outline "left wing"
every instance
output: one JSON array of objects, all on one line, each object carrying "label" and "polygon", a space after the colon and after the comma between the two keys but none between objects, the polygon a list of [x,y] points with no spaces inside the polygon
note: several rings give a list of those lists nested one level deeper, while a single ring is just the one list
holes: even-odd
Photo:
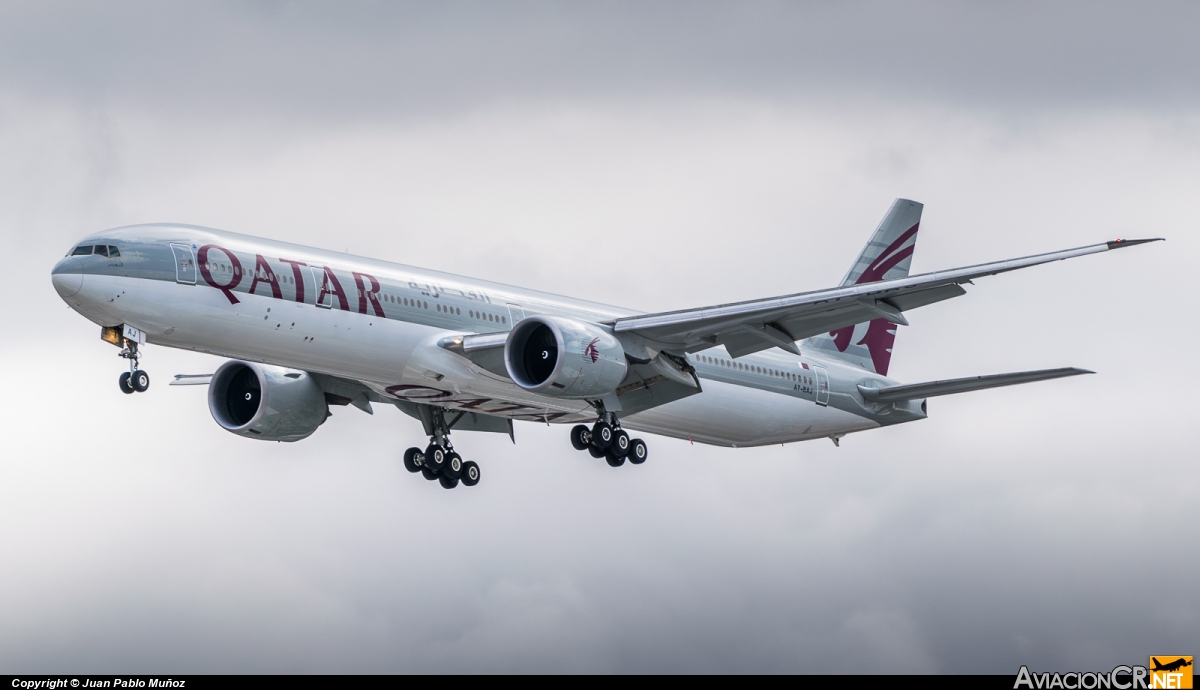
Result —
[{"label": "left wing", "polygon": [[1096,373],[1090,370],[1069,367],[1063,368],[990,375],[935,381],[923,383],[875,387],[860,385],[856,387],[867,402],[888,403],[961,393],[1079,375]]},{"label": "left wing", "polygon": [[656,349],[677,353],[699,351],[723,344],[734,358],[776,346],[799,355],[795,341],[880,317],[901,325],[908,323],[901,312],[966,294],[962,285],[978,278],[1050,262],[1137,245],[1163,239],[1118,240],[1072,249],[894,279],[724,305],[621,318],[611,322],[614,331],[640,337]]}]

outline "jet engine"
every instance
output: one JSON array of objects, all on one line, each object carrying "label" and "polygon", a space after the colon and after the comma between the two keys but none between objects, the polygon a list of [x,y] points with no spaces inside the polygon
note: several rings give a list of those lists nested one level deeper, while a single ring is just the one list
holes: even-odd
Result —
[{"label": "jet engine", "polygon": [[612,393],[625,377],[628,366],[622,346],[612,334],[597,325],[566,318],[550,316],[530,316],[515,325],[505,343],[505,366],[510,378],[524,389],[552,396],[575,399],[596,399]]},{"label": "jet engine", "polygon": [[209,388],[208,401],[211,414],[218,424],[227,430],[244,437],[265,440],[293,442],[309,437],[325,420],[329,413],[323,389],[307,373],[275,366],[232,360],[221,365],[212,377]]}]

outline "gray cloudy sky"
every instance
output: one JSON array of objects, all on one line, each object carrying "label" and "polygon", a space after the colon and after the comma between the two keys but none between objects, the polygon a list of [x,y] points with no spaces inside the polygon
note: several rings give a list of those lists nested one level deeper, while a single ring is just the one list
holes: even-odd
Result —
[{"label": "gray cloudy sky", "polygon": [[[0,409],[6,448],[0,460],[0,666],[10,672],[608,671],[777,672],[1097,670],[1163,653],[1195,653],[1200,625],[1194,497],[1200,482],[1195,446],[1197,191],[1200,187],[1200,8],[1194,3],[228,3],[5,3],[0,6],[0,228],[7,250],[9,335],[0,345],[9,367]],[[1065,365],[1095,368],[1096,376],[933,400],[929,421],[827,441],[735,452],[651,437],[649,463],[615,470],[570,450],[566,428],[518,425],[516,447],[494,436],[460,434],[456,444],[484,466],[481,486],[448,492],[405,473],[398,460],[404,447],[423,443],[418,424],[396,411],[340,410],[314,437],[297,444],[261,444],[225,433],[210,420],[201,389],[167,389],[171,373],[212,371],[218,359],[150,347],[151,393],[125,398],[115,386],[123,361],[53,293],[47,271],[78,236],[106,227],[149,221],[189,222],[359,253],[650,310],[784,293],[836,283],[894,196],[927,203],[914,270],[922,271],[1132,236],[1168,236],[1169,242],[979,281],[966,298],[914,312],[898,338],[893,374],[906,381]]]}]

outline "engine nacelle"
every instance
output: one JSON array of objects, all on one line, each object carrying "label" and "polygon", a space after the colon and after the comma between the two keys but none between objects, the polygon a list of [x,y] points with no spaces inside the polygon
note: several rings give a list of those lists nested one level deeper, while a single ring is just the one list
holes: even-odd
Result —
[{"label": "engine nacelle", "polygon": [[254,439],[291,442],[309,437],[328,417],[328,406],[322,389],[307,373],[275,366],[232,360],[221,365],[211,379],[208,397],[210,412],[220,426],[238,435]]},{"label": "engine nacelle", "polygon": [[597,325],[566,318],[550,316],[529,316],[514,326],[505,343],[505,365],[510,378],[524,389],[552,396],[575,399],[597,399],[613,392],[625,377],[628,366],[622,346],[614,336]]}]

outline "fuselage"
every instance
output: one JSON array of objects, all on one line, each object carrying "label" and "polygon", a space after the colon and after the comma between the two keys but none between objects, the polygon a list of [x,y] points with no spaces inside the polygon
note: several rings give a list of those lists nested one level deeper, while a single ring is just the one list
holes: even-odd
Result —
[{"label": "fuselage", "polygon": [[[57,292],[72,308],[100,326],[132,325],[144,332],[149,343],[357,380],[387,400],[406,400],[530,421],[568,424],[596,418],[589,403],[533,393],[437,344],[448,336],[506,332],[529,314],[560,316],[601,324],[637,311],[378,260],[195,226],[161,224],[125,227],[94,234],[76,245],[105,247],[104,253],[69,255],[57,263],[51,275]],[[864,402],[856,385],[890,385],[890,379],[805,350],[798,356],[775,349],[734,359],[720,346],[688,354],[703,392],[622,418],[627,428],[710,444],[743,447],[829,437],[925,417],[923,408],[902,409]]]}]

